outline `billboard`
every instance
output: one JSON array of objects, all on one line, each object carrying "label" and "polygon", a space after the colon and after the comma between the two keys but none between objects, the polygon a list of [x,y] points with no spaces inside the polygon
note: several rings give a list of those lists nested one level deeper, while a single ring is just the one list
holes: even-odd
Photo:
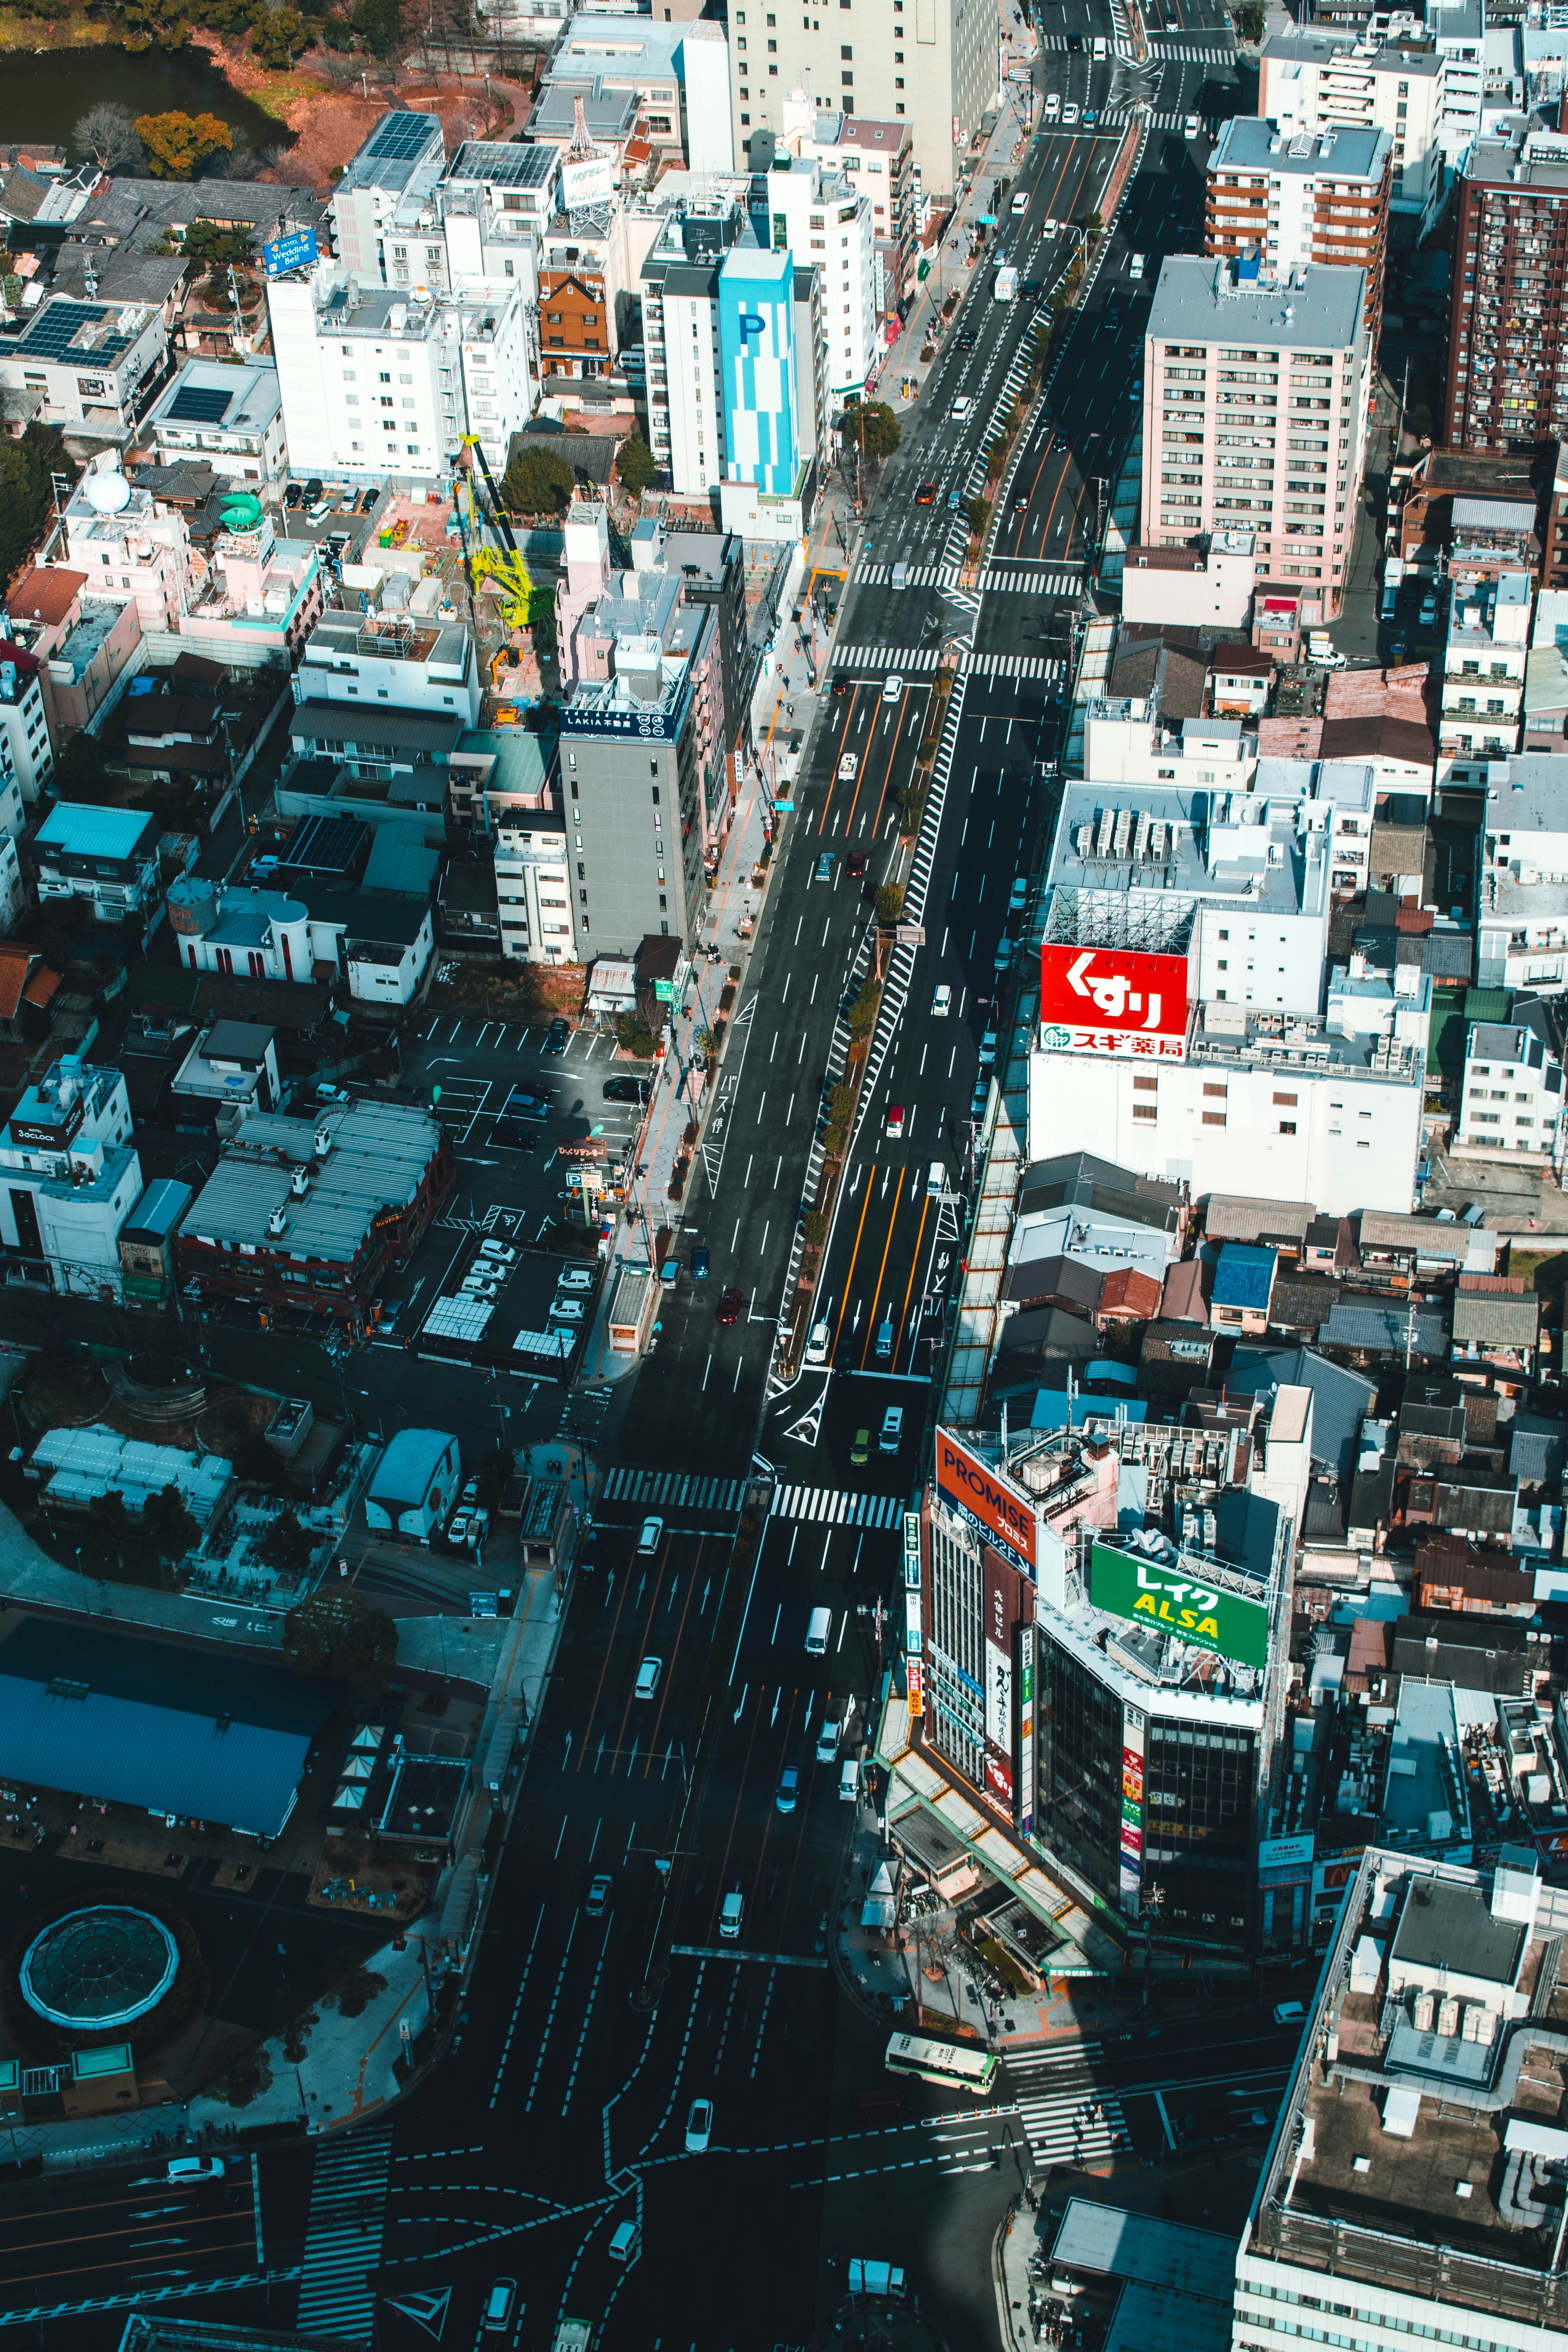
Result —
[{"label": "billboard", "polygon": [[304,229],[291,232],[263,245],[264,272],[269,280],[294,269],[312,265],[318,257],[318,241],[314,230]]},{"label": "billboard", "polygon": [[937,1431],[935,1474],[939,1493],[986,1540],[999,1546],[1032,1577],[1035,1571],[1037,1514],[1034,1500],[1002,1474],[988,1467],[944,1429]]},{"label": "billboard", "polygon": [[1122,1780],[1119,1862],[1119,1888],[1121,1908],[1135,1919],[1139,1915],[1141,1900],[1144,1784],[1144,1718],[1136,1710],[1123,1707]]},{"label": "billboard", "polygon": [[917,1512],[906,1512],[903,1516],[903,1580],[906,1591],[919,1593],[921,1584],[921,1515]]},{"label": "billboard", "polygon": [[614,193],[616,168],[615,158],[609,154],[595,154],[580,161],[563,163],[561,169],[562,207],[568,213],[610,203]]},{"label": "billboard", "polygon": [[1039,1017],[1046,1044],[1072,1050],[1148,1054],[1169,1059],[1184,1057],[1188,1013],[1188,968],[1185,954],[1151,954],[1047,942],[1041,946],[1041,992]]},{"label": "billboard", "polygon": [[1094,1544],[1090,1554],[1089,1595],[1092,1605],[1110,1614],[1169,1633],[1193,1645],[1248,1666],[1263,1667],[1268,1654],[1268,1612],[1266,1604],[1202,1582],[1182,1563],[1163,1562]]}]

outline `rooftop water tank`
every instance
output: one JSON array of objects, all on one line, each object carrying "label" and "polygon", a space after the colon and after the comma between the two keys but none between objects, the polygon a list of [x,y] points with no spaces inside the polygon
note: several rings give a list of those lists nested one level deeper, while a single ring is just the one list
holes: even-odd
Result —
[{"label": "rooftop water tank", "polygon": [[185,936],[201,936],[212,929],[217,920],[218,902],[216,887],[212,882],[192,875],[178,877],[169,887],[166,896],[167,910],[174,932]]}]

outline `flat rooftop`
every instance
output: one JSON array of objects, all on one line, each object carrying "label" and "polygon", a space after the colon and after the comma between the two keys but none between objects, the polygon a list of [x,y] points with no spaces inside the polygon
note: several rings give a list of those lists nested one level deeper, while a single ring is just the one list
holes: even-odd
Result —
[{"label": "flat rooftop", "polygon": [[[390,1103],[363,1101],[345,1110],[325,1110],[308,1120],[268,1115],[248,1118],[237,1140],[226,1146],[217,1166],[182,1223],[181,1232],[193,1239],[247,1246],[299,1258],[343,1264],[353,1260],[381,1210],[410,1205],[441,1145],[440,1129],[423,1112]],[[310,1188],[301,1197],[290,1190],[296,1168],[310,1171]],[[269,1218],[279,1208],[288,1221],[282,1235],[268,1233]],[[315,1136],[323,1129],[330,1139],[329,1151],[318,1161]]]},{"label": "flat rooftop", "polygon": [[[1508,2140],[1568,2156],[1568,2137],[1559,2128],[1568,2079],[1563,2053],[1539,2038],[1568,2027],[1568,1997],[1543,1964],[1563,1898],[1540,1885],[1532,1849],[1503,1849],[1497,1869],[1479,1872],[1369,1847],[1349,1891],[1253,2208],[1240,2263],[1238,2294],[1244,2300],[1273,2260],[1561,2331],[1568,2323],[1568,2278],[1552,2268],[1562,2210],[1560,2177],[1505,2213],[1513,2184]],[[1457,1987],[1461,2016],[1440,2016],[1445,1986]],[[1486,2031],[1463,2030],[1471,2010]]]},{"label": "flat rooftop", "polygon": [[[1064,797],[1049,877],[1052,892],[1146,897],[1166,901],[1167,916],[1149,908],[1164,952],[1184,945],[1196,901],[1232,898],[1258,913],[1295,914],[1321,904],[1326,871],[1321,835],[1300,835],[1297,826],[1298,798],[1237,791],[1219,793],[1213,785],[1152,787],[1087,782],[1070,784]],[[1188,902],[1183,938],[1176,940],[1179,900]],[[1045,936],[1055,937],[1054,919]]]},{"label": "flat rooftop", "polygon": [[1364,316],[1364,275],[1358,268],[1314,263],[1296,273],[1293,283],[1237,279],[1233,266],[1226,261],[1192,256],[1172,256],[1163,259],[1146,331],[1149,340],[1253,344],[1286,351],[1340,351],[1352,346],[1363,328]]},{"label": "flat rooftop", "polygon": [[1337,181],[1361,177],[1380,184],[1393,143],[1386,131],[1326,122],[1314,131],[1282,130],[1278,124],[1257,117],[1234,116],[1223,125],[1219,141],[1209,157],[1209,176],[1230,169],[1310,178],[1330,174]]},{"label": "flat rooftop", "polygon": [[439,167],[445,158],[445,144],[439,119],[433,114],[399,110],[384,115],[352,160],[333,193],[339,196],[363,187],[377,187],[400,194],[417,173]]}]

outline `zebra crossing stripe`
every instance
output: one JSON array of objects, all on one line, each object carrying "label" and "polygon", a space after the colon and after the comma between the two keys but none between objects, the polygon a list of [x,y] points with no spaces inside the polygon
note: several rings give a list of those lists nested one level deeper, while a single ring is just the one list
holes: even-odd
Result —
[{"label": "zebra crossing stripe", "polygon": [[903,1508],[900,1496],[844,1490],[784,1485],[775,1489],[769,1515],[825,1525],[883,1528],[896,1525]]},{"label": "zebra crossing stripe", "polygon": [[658,1473],[619,1466],[608,1473],[604,1491],[604,1500],[727,1511],[738,1508],[743,1496],[744,1482],[693,1474]]},{"label": "zebra crossing stripe", "polygon": [[297,2330],[368,2345],[371,2341],[375,2296],[366,2276],[381,2263],[384,2206],[391,2158],[391,2130],[384,2129],[317,2147],[296,2319]]}]

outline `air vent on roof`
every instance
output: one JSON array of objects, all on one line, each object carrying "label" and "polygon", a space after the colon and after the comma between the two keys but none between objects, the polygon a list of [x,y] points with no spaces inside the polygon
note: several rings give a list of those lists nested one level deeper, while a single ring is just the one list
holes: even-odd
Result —
[{"label": "air vent on roof", "polygon": [[89,1695],[90,1686],[87,1683],[63,1677],[56,1677],[47,1685],[47,1695],[84,1701]]}]

